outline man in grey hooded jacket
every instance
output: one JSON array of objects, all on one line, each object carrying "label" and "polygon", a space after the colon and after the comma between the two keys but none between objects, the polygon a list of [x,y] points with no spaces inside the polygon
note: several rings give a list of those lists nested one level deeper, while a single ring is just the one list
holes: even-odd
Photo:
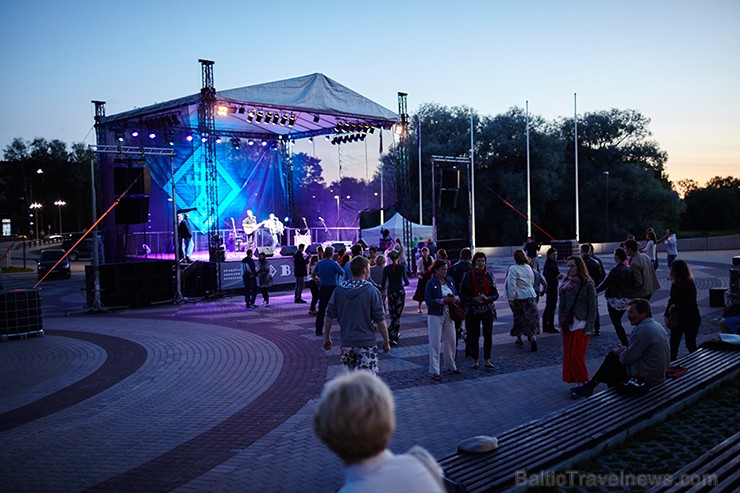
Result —
[{"label": "man in grey hooded jacket", "polygon": [[340,328],[341,354],[342,363],[351,370],[366,370],[378,374],[376,338],[379,331],[383,340],[383,351],[388,352],[390,348],[388,331],[380,292],[369,280],[369,262],[364,256],[355,256],[350,263],[352,279],[341,282],[332,295],[327,307],[324,325],[324,350],[332,349],[331,328],[334,319],[338,320]]}]

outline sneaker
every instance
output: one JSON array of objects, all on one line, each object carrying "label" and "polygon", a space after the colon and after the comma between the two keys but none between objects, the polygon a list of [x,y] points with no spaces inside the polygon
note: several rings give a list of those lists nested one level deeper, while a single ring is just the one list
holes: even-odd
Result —
[{"label": "sneaker", "polygon": [[439,374],[436,374],[432,375],[432,380],[436,382],[440,382],[441,380],[441,376]]},{"label": "sneaker", "polygon": [[575,387],[570,390],[571,394],[571,398],[576,399],[579,397],[591,397],[593,394],[593,389],[583,385],[581,386]]},{"label": "sneaker", "polygon": [[473,369],[478,369],[479,367],[479,362],[477,361],[475,361],[472,366]]},{"label": "sneaker", "polygon": [[295,300],[295,303],[298,304],[306,304],[307,302],[305,300],[301,299],[297,300]]}]

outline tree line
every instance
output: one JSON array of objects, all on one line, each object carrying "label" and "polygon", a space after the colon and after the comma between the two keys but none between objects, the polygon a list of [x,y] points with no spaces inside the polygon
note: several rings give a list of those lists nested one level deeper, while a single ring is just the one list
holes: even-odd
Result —
[{"label": "tree line", "polygon": [[[740,227],[740,179],[716,176],[703,187],[691,179],[672,184],[664,170],[668,155],[651,136],[648,118],[634,110],[611,109],[578,116],[578,139],[580,240],[594,242],[622,240],[629,233],[641,236],[647,227],[695,230],[720,230]],[[381,158],[386,192],[402,191],[412,205],[407,213],[409,220],[430,224],[432,211],[432,156],[471,157],[470,136],[472,112],[475,172],[476,244],[490,246],[520,244],[526,235],[527,189],[526,113],[518,107],[496,116],[481,115],[464,106],[449,107],[427,102],[411,117],[407,135]],[[28,142],[16,137],[4,150],[4,161],[0,163],[0,216],[12,219],[13,233],[28,234],[29,204],[44,198],[39,222],[57,231],[58,211],[53,205],[55,199],[65,200],[64,230],[79,230],[90,224],[90,160],[93,156],[83,143],[75,143],[68,147],[63,141],[38,138]],[[537,115],[529,115],[530,192],[533,230],[539,240],[575,238],[575,137],[573,117],[549,121]],[[373,192],[379,190],[380,170],[368,181],[345,177],[340,182],[325,183],[320,160],[300,153],[293,157],[296,219],[311,211],[313,197],[338,189],[347,196],[364,198],[350,212],[354,214],[377,207]],[[463,171],[457,208],[435,207],[439,238],[466,238],[468,234],[468,179]],[[410,190],[389,186],[389,177],[400,178],[401,145],[406,145],[410,171]],[[423,218],[418,218],[419,170],[418,144],[421,148]]]}]

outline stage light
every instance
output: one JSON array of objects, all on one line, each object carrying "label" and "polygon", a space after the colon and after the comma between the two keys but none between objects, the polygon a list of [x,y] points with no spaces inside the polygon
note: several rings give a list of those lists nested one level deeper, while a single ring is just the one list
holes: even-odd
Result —
[{"label": "stage light", "polygon": [[291,114],[290,117],[288,126],[292,128],[295,124],[296,120],[296,116],[293,114]]},{"label": "stage light", "polygon": [[266,115],[265,120],[265,124],[267,124],[271,123],[272,117],[272,112],[268,112]]},{"label": "stage light", "polygon": [[314,123],[319,123],[320,121],[320,115],[314,115],[313,120]]},{"label": "stage light", "polygon": [[330,141],[331,139],[332,138],[328,135],[326,135],[325,138],[326,141]]},{"label": "stage light", "polygon": [[124,140],[124,136],[123,132],[119,131],[117,131],[115,132],[116,140],[119,142],[123,142]]},{"label": "stage light", "polygon": [[280,125],[284,127],[288,120],[288,115],[283,113],[280,119]]},{"label": "stage light", "polygon": [[311,137],[309,137],[308,140],[309,143],[313,143],[313,138]]},{"label": "stage light", "polygon": [[262,145],[263,147],[267,145],[267,142],[266,141],[262,141],[261,143],[261,147]]},{"label": "stage light", "polygon": [[279,116],[277,112],[276,112],[273,117],[272,124],[276,125],[277,124],[279,120]]},{"label": "stage light", "polygon": [[186,139],[188,142],[192,142],[193,141],[193,137],[192,135],[188,135],[187,134]]},{"label": "stage light", "polygon": [[243,107],[239,107],[238,112],[240,114],[244,114],[245,112],[245,108]]},{"label": "stage light", "polygon": [[208,137],[204,136],[202,137],[201,138],[201,142],[206,143],[208,139],[206,138]]},{"label": "stage light", "polygon": [[220,136],[216,136],[216,140],[215,140],[217,144],[223,143],[222,142],[222,140]]},{"label": "stage light", "polygon": [[264,115],[262,111],[259,111],[256,116],[256,122],[259,123],[262,121]]},{"label": "stage light", "polygon": [[229,107],[223,104],[218,104],[216,108],[216,114],[219,116],[228,116]]},{"label": "stage light", "polygon": [[255,140],[249,139],[248,141],[248,145],[251,146],[253,146],[255,142],[253,141]]},{"label": "stage light", "polygon": [[231,144],[235,150],[239,150],[240,148],[240,139],[236,137],[232,137],[230,140]]},{"label": "stage light", "polygon": [[150,132],[149,134],[149,138],[151,139],[155,139],[156,138],[156,134],[154,132]]},{"label": "stage light", "polygon": [[249,110],[248,114],[247,119],[250,123],[252,122],[255,116],[255,114],[254,110]]},{"label": "stage light", "polygon": [[375,127],[370,126],[369,128],[369,132],[372,134],[374,133],[375,129]]},{"label": "stage light", "polygon": [[175,144],[173,140],[171,138],[168,143],[170,146],[174,146]]},{"label": "stage light", "polygon": [[131,134],[133,138],[134,137],[138,137],[139,135],[139,134],[138,130],[133,130]]}]

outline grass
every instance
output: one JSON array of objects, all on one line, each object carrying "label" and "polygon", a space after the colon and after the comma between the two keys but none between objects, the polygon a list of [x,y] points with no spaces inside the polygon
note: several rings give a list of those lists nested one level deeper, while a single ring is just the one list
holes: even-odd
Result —
[{"label": "grass", "polygon": [[29,268],[24,269],[20,267],[3,267],[2,269],[4,273],[13,273],[28,272],[32,272],[35,270],[33,269],[27,269]]}]

